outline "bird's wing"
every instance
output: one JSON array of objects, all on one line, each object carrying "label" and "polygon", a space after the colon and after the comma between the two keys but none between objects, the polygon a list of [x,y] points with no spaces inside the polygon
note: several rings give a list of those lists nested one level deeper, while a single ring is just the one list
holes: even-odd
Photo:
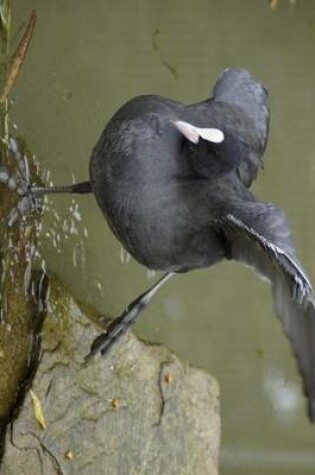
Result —
[{"label": "bird's wing", "polygon": [[244,144],[244,158],[239,167],[238,172],[240,178],[245,186],[249,187],[256,177],[259,170],[262,166],[262,158],[268,139],[269,122],[268,93],[265,87],[254,79],[246,69],[225,69],[215,84],[213,91],[213,101],[230,105],[230,110],[226,118],[228,128],[229,126],[229,117],[232,121],[230,125]]},{"label": "bird's wing", "polygon": [[218,222],[219,228],[223,234],[229,248],[230,256],[234,259],[252,267],[260,274],[271,282],[275,311],[282,324],[285,333],[290,341],[297,361],[297,365],[303,381],[304,392],[308,400],[309,417],[311,422],[315,422],[315,305],[311,285],[305,273],[298,262],[288,253],[263,236],[230,213]]}]

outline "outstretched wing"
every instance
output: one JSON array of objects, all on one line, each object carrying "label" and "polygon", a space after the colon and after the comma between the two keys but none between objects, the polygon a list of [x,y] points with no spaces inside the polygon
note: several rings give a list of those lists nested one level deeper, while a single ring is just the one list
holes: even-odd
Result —
[{"label": "outstretched wing", "polygon": [[228,104],[234,113],[234,117],[239,118],[245,116],[247,120],[242,119],[236,124],[234,119],[232,124],[234,133],[236,132],[243,142],[245,149],[244,158],[238,170],[239,177],[248,188],[256,177],[259,170],[262,166],[262,158],[268,139],[269,122],[268,93],[265,87],[254,79],[246,69],[225,69],[215,84],[213,91],[213,101]]},{"label": "outstretched wing", "polygon": [[271,282],[275,311],[282,324],[284,330],[291,343],[297,362],[298,368],[303,380],[304,392],[308,400],[308,411],[311,422],[315,422],[315,305],[311,285],[306,275],[298,262],[287,251],[270,241],[253,229],[248,226],[233,215],[229,214],[218,222],[219,228],[223,234],[229,246],[232,258],[252,267]]}]

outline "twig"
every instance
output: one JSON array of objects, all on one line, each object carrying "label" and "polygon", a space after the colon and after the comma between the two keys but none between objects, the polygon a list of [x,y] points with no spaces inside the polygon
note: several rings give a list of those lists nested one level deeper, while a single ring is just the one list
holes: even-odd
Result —
[{"label": "twig", "polygon": [[36,22],[36,13],[33,9],[28,23],[24,34],[18,46],[18,47],[10,61],[8,67],[6,79],[3,91],[0,98],[0,102],[4,102],[7,98],[13,87],[15,83],[19,73],[21,67],[24,62],[25,58],[32,36]]}]

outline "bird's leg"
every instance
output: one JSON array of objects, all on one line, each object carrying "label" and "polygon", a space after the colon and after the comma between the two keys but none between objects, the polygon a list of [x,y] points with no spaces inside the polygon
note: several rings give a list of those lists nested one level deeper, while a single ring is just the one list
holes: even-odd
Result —
[{"label": "bird's leg", "polygon": [[100,352],[102,356],[106,354],[115,343],[120,339],[135,322],[138,316],[145,308],[148,305],[152,298],[168,279],[175,275],[175,273],[170,272],[164,274],[162,278],[155,283],[155,284],[129,304],[122,314],[111,322],[107,328],[105,333],[100,334],[94,341],[91,346],[90,352],[85,359],[87,361],[97,353]]},{"label": "bird's leg", "polygon": [[39,198],[47,194],[58,193],[88,193],[92,192],[90,182],[86,181],[81,183],[62,186],[42,187],[36,186],[31,183],[30,174],[28,163],[26,156],[22,155],[15,140],[10,137],[8,146],[8,150],[14,158],[17,167],[17,171],[16,175],[10,174],[7,168],[1,164],[0,169],[0,184],[2,184],[11,190],[14,191],[21,197],[16,206],[12,208],[7,217],[6,222],[9,227],[13,225],[19,218],[25,216],[33,210],[38,211],[41,209]]}]

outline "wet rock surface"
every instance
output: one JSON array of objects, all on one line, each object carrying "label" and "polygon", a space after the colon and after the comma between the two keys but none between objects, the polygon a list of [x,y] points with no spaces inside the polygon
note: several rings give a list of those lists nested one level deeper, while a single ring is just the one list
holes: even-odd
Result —
[{"label": "wet rock surface", "polygon": [[[126,335],[114,348],[106,358],[97,357],[85,365],[84,358],[97,332],[88,317],[93,317],[89,311],[83,312],[80,307],[56,280],[52,280],[48,309],[42,331],[42,341],[37,371],[31,386],[33,393],[39,401],[34,403],[28,390],[17,419],[8,427],[1,469],[2,475],[59,474],[92,474],[96,475],[165,474],[171,475],[194,474],[212,475],[218,473],[218,457],[220,433],[219,400],[219,390],[217,382],[203,371],[191,368],[162,346],[144,344],[131,334]],[[38,423],[38,412],[42,409],[45,429]]]}]

